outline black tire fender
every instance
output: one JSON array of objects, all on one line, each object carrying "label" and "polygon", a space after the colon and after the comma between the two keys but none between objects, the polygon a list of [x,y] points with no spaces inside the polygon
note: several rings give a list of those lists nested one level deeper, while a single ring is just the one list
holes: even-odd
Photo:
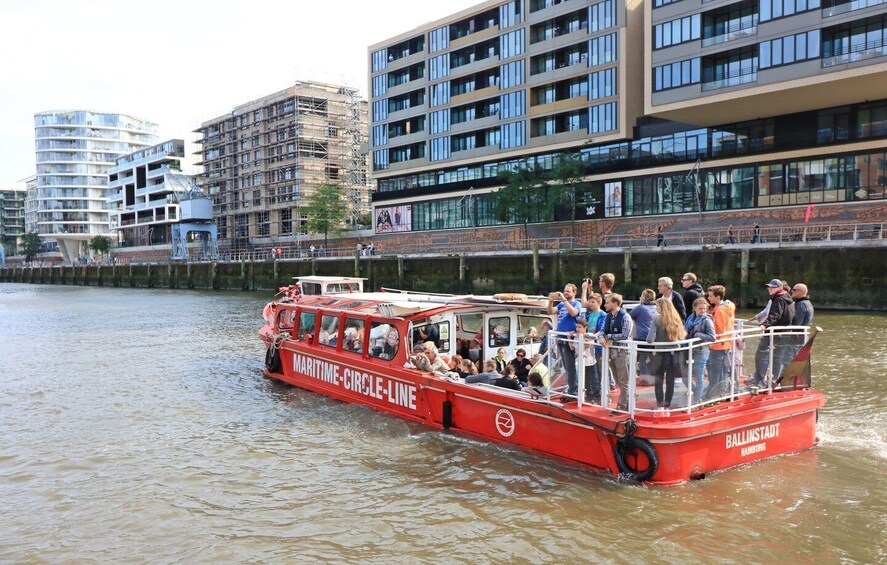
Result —
[{"label": "black tire fender", "polygon": [[272,344],[268,348],[266,352],[265,365],[268,371],[274,373],[280,373],[282,368],[279,349]]},{"label": "black tire fender", "polygon": [[[616,462],[620,472],[625,476],[631,479],[639,481],[647,481],[657,472],[659,463],[658,456],[653,445],[648,441],[644,439],[635,437],[624,437],[616,441],[614,448],[614,453]],[[647,459],[650,465],[645,469],[636,469],[632,467],[626,459],[634,459],[631,457],[626,457],[629,453],[640,451]]]}]

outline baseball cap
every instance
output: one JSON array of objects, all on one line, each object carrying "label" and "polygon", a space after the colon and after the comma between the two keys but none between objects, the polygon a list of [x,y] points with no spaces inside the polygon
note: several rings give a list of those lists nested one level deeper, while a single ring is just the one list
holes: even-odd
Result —
[{"label": "baseball cap", "polygon": [[782,281],[778,279],[772,279],[765,285],[768,287],[778,288],[782,288],[783,286]]}]

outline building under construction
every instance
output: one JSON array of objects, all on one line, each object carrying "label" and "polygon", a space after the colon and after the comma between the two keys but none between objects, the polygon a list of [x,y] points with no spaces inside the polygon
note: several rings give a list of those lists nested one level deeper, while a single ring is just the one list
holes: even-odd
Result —
[{"label": "building under construction", "polygon": [[220,248],[225,250],[248,251],[267,248],[299,246],[299,235],[305,233],[304,224],[306,219],[300,211],[316,187],[328,184],[341,187],[347,207],[345,226],[357,226],[370,209],[369,188],[366,170],[367,138],[367,103],[360,98],[358,89],[322,83],[299,81],[289,88],[234,108],[230,114],[204,122],[196,132],[200,135],[199,164],[204,168],[197,184],[213,198],[213,213],[217,223]]}]

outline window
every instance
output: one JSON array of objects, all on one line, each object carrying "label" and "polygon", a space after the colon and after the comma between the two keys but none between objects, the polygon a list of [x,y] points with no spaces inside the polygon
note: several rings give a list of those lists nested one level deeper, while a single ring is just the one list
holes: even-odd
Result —
[{"label": "window", "polygon": [[449,26],[445,26],[429,32],[429,52],[432,53],[445,49],[449,46]]},{"label": "window", "polygon": [[503,149],[507,149],[522,146],[526,144],[526,128],[524,120],[512,123],[501,125],[500,148]]},{"label": "window", "polygon": [[444,137],[430,139],[430,161],[436,161],[445,160],[450,158],[451,139],[449,135]]},{"label": "window", "polygon": [[501,119],[508,119],[526,114],[526,90],[520,90],[511,93],[503,94],[501,97],[500,107],[501,111]]},{"label": "window", "polygon": [[511,57],[525,53],[525,32],[524,27],[504,34],[500,38],[500,58],[504,60]]},{"label": "window", "polygon": [[506,347],[511,344],[510,336],[511,330],[511,319],[508,317],[491,317],[488,321],[489,346],[493,348]]},{"label": "window", "polygon": [[616,95],[616,68],[610,68],[604,70],[595,72],[590,74],[588,82],[589,86],[588,91],[588,100],[594,100],[604,98]]},{"label": "window", "polygon": [[525,80],[525,61],[522,59],[500,66],[500,86],[502,89],[506,89],[523,84]]},{"label": "window", "polygon": [[387,323],[371,322],[370,333],[369,356],[379,358],[385,360],[391,360],[396,356],[400,345],[400,336],[397,328]]},{"label": "window", "polygon": [[327,314],[322,316],[321,321],[320,330],[318,334],[317,341],[322,345],[332,347],[336,347],[338,341],[339,319],[337,315],[331,315]]},{"label": "window", "polygon": [[432,107],[450,103],[449,82],[442,82],[431,86],[430,95],[431,100],[430,104]]},{"label": "window", "polygon": [[356,318],[346,318],[344,326],[342,349],[345,351],[361,354],[364,352],[364,334],[365,320]]},{"label": "window", "polygon": [[617,59],[617,33],[612,33],[589,40],[589,67],[592,67],[612,62]]},{"label": "window", "polygon": [[616,0],[606,0],[606,1],[593,5],[589,9],[589,33],[593,33],[608,28],[613,27],[617,25],[616,16]]},{"label": "window", "polygon": [[430,78],[432,81],[449,76],[450,64],[450,57],[449,52],[441,55],[434,57],[429,60]]},{"label": "window", "polygon": [[296,335],[297,339],[301,340],[304,339],[307,334],[313,334],[315,327],[316,313],[309,311],[302,311],[299,316],[299,324]]},{"label": "window", "polygon": [[522,22],[522,0],[514,0],[499,7],[500,13],[499,17],[500,23],[500,29],[504,29]]},{"label": "window", "polygon": [[682,61],[657,67],[654,68],[653,76],[654,92],[700,83],[700,68],[701,60],[698,58],[688,60]]},{"label": "window", "polygon": [[767,68],[790,64],[801,61],[819,58],[820,30],[813,30],[809,32],[801,33],[759,43],[759,68]]},{"label": "window", "polygon": [[596,133],[614,130],[617,128],[617,102],[611,102],[609,103],[593,106],[589,108],[588,128],[588,133]]},{"label": "window", "polygon": [[388,80],[388,75],[382,74],[384,75],[379,75],[372,78],[372,97],[378,97],[383,95],[387,92]]},{"label": "window", "polygon": [[701,14],[695,14],[693,15],[656,25],[653,29],[653,33],[654,49],[659,49],[686,42],[700,39],[701,35]]},{"label": "window", "polygon": [[794,14],[816,9],[820,8],[820,0],[760,0],[759,9],[759,15],[760,21],[767,21],[773,19],[794,15]]},{"label": "window", "polygon": [[378,101],[374,101],[372,106],[373,108],[373,121],[378,122],[386,120],[388,116],[388,100],[380,100]]},{"label": "window", "polygon": [[430,113],[431,129],[431,135],[449,131],[450,129],[450,109],[444,109],[442,110],[434,111]]},{"label": "window", "polygon": [[378,72],[385,69],[387,64],[387,54],[385,49],[381,49],[383,50],[376,51],[372,53],[372,72]]}]

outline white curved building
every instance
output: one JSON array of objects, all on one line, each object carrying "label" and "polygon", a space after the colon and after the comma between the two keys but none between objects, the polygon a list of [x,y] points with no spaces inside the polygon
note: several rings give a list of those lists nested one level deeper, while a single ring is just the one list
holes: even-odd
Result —
[{"label": "white curved building", "polygon": [[57,241],[66,263],[88,255],[88,241],[97,235],[109,234],[108,185],[108,170],[115,165],[116,159],[157,143],[157,125],[128,115],[77,110],[35,113],[35,129],[37,176],[37,232],[43,238]]}]

